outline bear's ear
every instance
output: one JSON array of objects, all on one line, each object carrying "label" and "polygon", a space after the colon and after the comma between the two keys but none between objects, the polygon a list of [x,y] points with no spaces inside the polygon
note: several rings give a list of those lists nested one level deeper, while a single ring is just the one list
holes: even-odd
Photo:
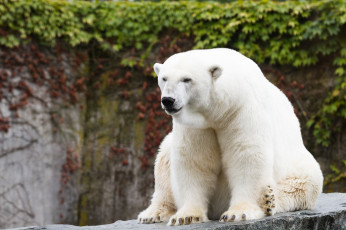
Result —
[{"label": "bear's ear", "polygon": [[218,78],[222,73],[222,69],[218,66],[212,66],[209,70],[209,71],[211,75],[214,80]]},{"label": "bear's ear", "polygon": [[154,70],[157,76],[159,76],[159,74],[161,67],[163,64],[157,63],[155,63],[153,67]]}]

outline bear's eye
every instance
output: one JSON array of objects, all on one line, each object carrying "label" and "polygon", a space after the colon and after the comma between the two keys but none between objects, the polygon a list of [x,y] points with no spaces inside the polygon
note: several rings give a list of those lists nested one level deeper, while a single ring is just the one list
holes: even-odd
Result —
[{"label": "bear's eye", "polygon": [[166,79],[168,78],[164,77],[161,79],[165,82],[168,80]]},{"label": "bear's eye", "polygon": [[181,80],[185,83],[187,83],[191,82],[191,78],[183,78],[183,80]]}]

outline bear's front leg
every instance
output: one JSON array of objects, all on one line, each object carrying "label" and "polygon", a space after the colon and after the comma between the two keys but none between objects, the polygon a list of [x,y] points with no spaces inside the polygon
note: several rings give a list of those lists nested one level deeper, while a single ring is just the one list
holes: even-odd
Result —
[{"label": "bear's front leg", "polygon": [[[224,222],[229,221],[234,221],[258,219],[264,217],[268,212],[264,210],[264,207],[268,206],[269,202],[267,197],[272,198],[273,190],[271,189],[274,182],[272,173],[273,169],[272,154],[269,148],[263,148],[256,145],[251,145],[247,143],[242,143],[238,142],[226,151],[222,152],[222,159],[223,167],[228,178],[231,193],[230,208],[220,216],[220,221]],[[266,192],[270,188],[270,193]],[[271,215],[274,210],[270,210]],[[262,203],[267,201],[267,204]]]},{"label": "bear's front leg", "polygon": [[170,134],[165,137],[165,138],[161,144],[155,163],[154,174],[155,172],[155,190],[149,207],[143,211],[138,215],[138,223],[148,224],[162,222],[167,222],[171,216],[175,214],[176,210],[172,193],[170,177],[170,151],[172,144],[172,135]]},{"label": "bear's front leg", "polygon": [[186,128],[177,124],[173,124],[173,144],[171,154],[171,176],[173,196],[178,210],[177,213],[170,218],[168,225],[179,225],[203,222],[208,221],[207,213],[208,209],[208,203],[215,189],[217,181],[217,177],[220,171],[221,166],[219,149],[214,130],[206,129],[207,130]]}]

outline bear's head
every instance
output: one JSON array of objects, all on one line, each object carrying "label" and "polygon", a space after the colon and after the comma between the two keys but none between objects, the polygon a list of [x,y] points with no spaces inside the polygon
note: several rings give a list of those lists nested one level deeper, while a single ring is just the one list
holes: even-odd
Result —
[{"label": "bear's head", "polygon": [[166,113],[172,116],[174,120],[182,124],[196,128],[209,128],[208,120],[205,116],[205,114],[210,107],[213,82],[222,74],[222,69],[216,65],[208,65],[201,60],[200,62],[194,58],[190,51],[173,55],[162,64],[158,63],[154,64],[154,70],[158,77],[158,84],[161,90],[161,104]]}]

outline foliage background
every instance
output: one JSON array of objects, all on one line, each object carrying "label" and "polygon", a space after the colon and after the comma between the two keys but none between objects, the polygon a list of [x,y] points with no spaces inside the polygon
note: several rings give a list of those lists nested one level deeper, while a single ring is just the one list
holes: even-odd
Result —
[{"label": "foliage background", "polygon": [[[170,129],[169,119],[159,109],[159,97],[152,69],[153,62],[162,62],[173,53],[190,49],[227,47],[235,49],[259,63],[265,75],[286,94],[295,106],[297,115],[300,119],[306,145],[320,161],[325,175],[325,191],[344,191],[346,152],[343,142],[345,135],[346,101],[346,0],[326,1],[235,1],[228,3],[204,2],[132,2],[32,1],[13,1],[1,0],[0,5],[0,40],[2,73],[0,80],[1,98],[0,131],[11,140],[11,127],[19,117],[19,112],[35,101],[36,93],[32,88],[47,87],[49,92],[44,101],[50,98],[51,102],[62,105],[61,111],[68,109],[78,110],[82,129],[78,130],[81,138],[74,149],[67,148],[62,157],[70,156],[62,163],[61,176],[62,187],[66,190],[66,185],[80,188],[68,205],[73,206],[72,210],[62,201],[60,221],[82,225],[103,223],[136,216],[136,212],[146,205],[146,201],[129,207],[116,200],[111,204],[113,216],[106,218],[96,214],[98,204],[107,199],[96,198],[98,193],[104,192],[98,178],[109,179],[109,173],[115,170],[124,174],[124,180],[133,180],[138,170],[149,170],[142,174],[143,186],[143,200],[147,200],[152,190],[152,183],[145,188],[145,180],[152,172],[152,165],[156,150],[162,138]],[[60,122],[53,118],[53,135],[64,135]],[[31,76],[14,83],[9,79],[22,76],[20,66]],[[119,176],[111,179],[115,187],[121,187]],[[118,198],[122,199],[133,187],[127,186]],[[128,128],[120,122],[113,123],[113,120],[122,120],[134,129]],[[16,102],[6,99],[15,95],[19,98]],[[72,66],[75,71],[67,71],[64,65]],[[118,132],[102,131],[107,126]],[[19,57],[25,55],[29,57],[23,61]],[[55,110],[54,117],[59,115],[59,110]],[[71,157],[76,151],[79,156]],[[118,104],[108,104],[113,100]],[[116,165],[110,158],[120,163]],[[70,218],[67,213],[75,213]],[[67,192],[64,196],[73,196]],[[113,109],[114,114],[106,109]],[[95,123],[96,118],[102,117]]]}]

